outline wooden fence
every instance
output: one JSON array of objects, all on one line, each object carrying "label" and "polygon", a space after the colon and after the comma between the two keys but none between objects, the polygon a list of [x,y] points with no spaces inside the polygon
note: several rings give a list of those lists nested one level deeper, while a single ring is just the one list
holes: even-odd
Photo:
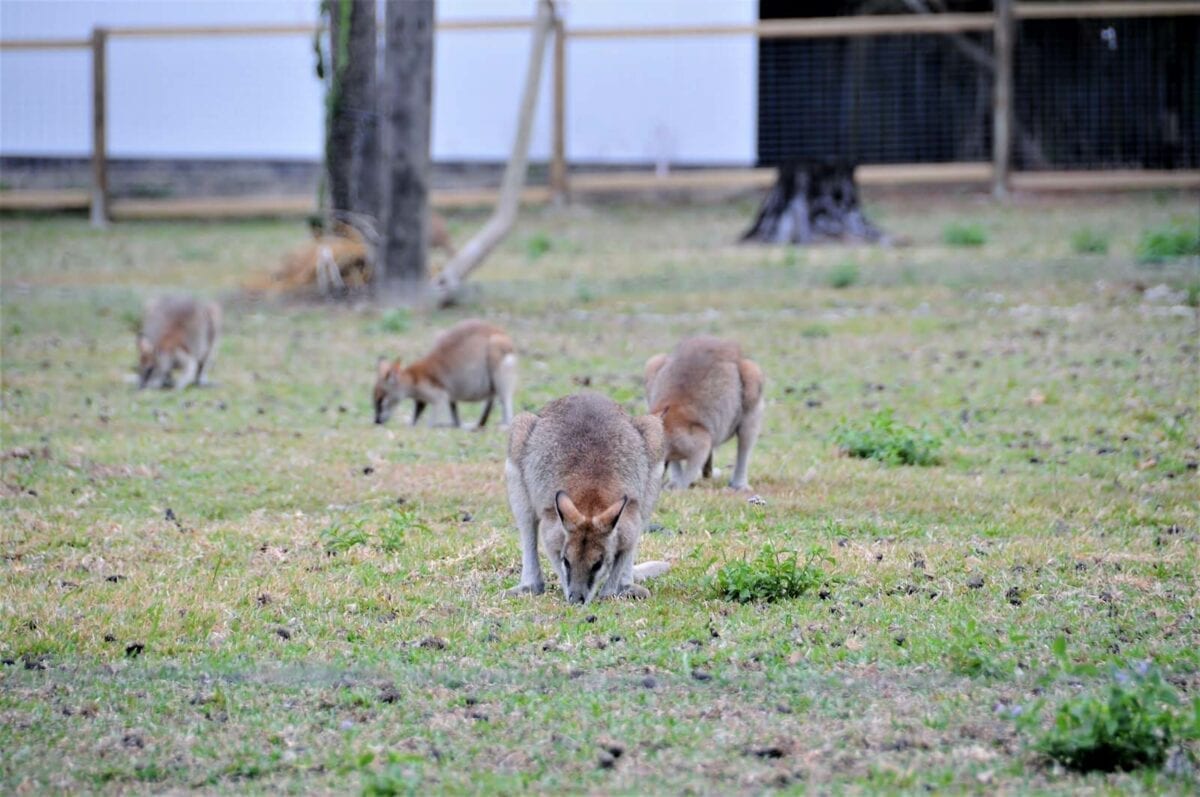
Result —
[{"label": "wooden fence", "polygon": [[[1010,172],[1014,24],[1022,20],[1200,16],[1200,2],[1180,0],[1125,2],[1020,2],[996,0],[993,13],[900,14],[763,21],[755,24],[719,25],[567,28],[561,19],[556,20],[552,70],[552,143],[548,186],[526,188],[523,201],[543,202],[573,194],[701,189],[750,189],[771,184],[771,169],[713,169],[676,171],[666,174],[642,171],[571,174],[566,144],[565,109],[568,96],[566,65],[571,41],[752,36],[760,40],[864,37],[915,34],[993,33],[996,68],[993,96],[993,149],[991,162],[930,164],[861,165],[855,175],[863,185],[950,184],[991,185],[997,196],[1015,190],[1112,190],[1132,188],[1200,188],[1200,170],[1135,170]],[[92,115],[91,191],[12,191],[0,193],[0,210],[90,209],[91,222],[100,227],[111,218],[171,218],[252,215],[289,215],[314,211],[313,198],[271,197],[111,200],[108,187],[106,128],[106,54],[111,40],[178,37],[313,36],[318,28],[310,25],[246,25],[238,26],[176,26],[95,28],[88,39],[0,40],[0,51],[88,49],[91,53]],[[435,190],[431,200],[436,207],[482,205],[495,199],[495,190]],[[485,31],[526,29],[533,23],[522,20],[463,20],[438,22],[438,31]]]}]

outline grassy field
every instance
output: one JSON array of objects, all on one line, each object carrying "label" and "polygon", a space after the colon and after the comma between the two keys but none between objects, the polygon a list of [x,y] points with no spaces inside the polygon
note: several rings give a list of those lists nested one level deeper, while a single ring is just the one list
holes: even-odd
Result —
[{"label": "grassy field", "polygon": [[[770,791],[1194,792],[1198,777],[1177,752],[1166,769],[1080,776],[1044,760],[1031,745],[1059,702],[1107,688],[1110,666],[1152,659],[1186,701],[1200,693],[1200,515],[1196,464],[1200,457],[1200,264],[1195,257],[1139,265],[1139,240],[1149,228],[1196,223],[1196,195],[1025,199],[1004,207],[969,195],[880,197],[869,209],[883,227],[910,240],[903,248],[758,248],[732,244],[754,210],[748,202],[698,207],[627,205],[531,211],[488,265],[466,305],[440,314],[247,296],[239,288],[306,236],[300,223],[120,224],[96,234],[81,220],[2,220],[2,482],[0,496],[0,792],[159,792],[195,787],[216,792],[717,793]],[[438,329],[472,315],[506,326],[521,351],[521,410],[588,385],[641,412],[643,361],[690,333],[734,335],[768,375],[766,417],[749,473],[757,502],[714,481],[662,498],[642,554],[674,563],[647,599],[568,607],[556,587],[537,599],[505,599],[519,572],[519,548],[503,490],[504,432],[373,426],[369,394],[377,355],[418,355]],[[212,373],[217,386],[180,392],[134,392],[132,323],[144,297],[173,288],[221,298],[227,326]],[[754,556],[766,542],[813,558],[820,586],[794,600],[742,604],[718,598],[713,576],[725,563]],[[838,455],[836,428],[857,429],[884,409],[940,444],[940,465],[912,468]],[[451,222],[460,243],[481,217],[457,216]],[[734,443],[717,450],[716,465],[729,478]]]}]

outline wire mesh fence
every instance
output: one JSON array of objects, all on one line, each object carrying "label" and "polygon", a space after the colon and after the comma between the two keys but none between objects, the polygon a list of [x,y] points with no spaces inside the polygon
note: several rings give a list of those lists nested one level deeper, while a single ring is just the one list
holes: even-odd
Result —
[{"label": "wire mesh fence", "polygon": [[[832,159],[854,163],[937,163],[986,160],[991,157],[995,68],[991,34],[961,33],[763,41],[759,49],[758,163],[769,166],[795,160]],[[1037,19],[1018,22],[1013,69],[1012,163],[1015,169],[1195,169],[1200,160],[1200,20],[1195,17],[1157,17],[1153,18]]]},{"label": "wire mesh fence", "polygon": [[[992,79],[990,73],[961,52],[951,35],[899,35],[818,40],[764,40],[759,49],[758,163],[770,166],[793,160],[831,159],[853,163],[929,163],[988,160],[991,152]],[[964,42],[990,59],[990,35],[959,34]]]},{"label": "wire mesh fence", "polygon": [[1192,17],[1139,18],[1022,21],[1018,27],[1014,65],[1014,116],[1017,124],[1013,166],[1022,169],[1193,169],[1200,165],[1200,18]]}]

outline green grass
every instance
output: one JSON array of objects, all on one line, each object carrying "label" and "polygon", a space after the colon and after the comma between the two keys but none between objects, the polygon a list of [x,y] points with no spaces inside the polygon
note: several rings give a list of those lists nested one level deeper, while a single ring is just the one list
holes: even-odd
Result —
[{"label": "green grass", "polygon": [[1107,234],[1089,227],[1076,230],[1071,237],[1072,250],[1078,254],[1107,254],[1109,249],[1109,238]]},{"label": "green grass", "polygon": [[529,236],[525,240],[525,246],[526,256],[530,261],[534,261],[538,260],[550,251],[553,247],[552,239],[544,233],[539,232]]},{"label": "green grass", "polygon": [[1136,255],[1139,262],[1148,264],[1161,263],[1169,260],[1191,256],[1200,256],[1200,226],[1194,217],[1188,221],[1182,221],[1155,227],[1143,231],[1137,242]]},{"label": "green grass", "polygon": [[[0,780],[3,793],[326,792],[421,793],[760,793],[778,789],[819,793],[1191,793],[1197,784],[1168,766],[1090,775],[1052,764],[1035,746],[1061,705],[1107,695],[1113,663],[1151,661],[1186,703],[1200,691],[1200,633],[1196,621],[1200,369],[1196,313],[1144,300],[1145,272],[1133,256],[1140,234],[1195,211],[1192,195],[971,205],[990,244],[968,252],[943,245],[942,230],[962,217],[963,198],[882,199],[872,205],[909,247],[813,247],[795,255],[733,243],[755,210],[750,201],[712,206],[602,205],[577,213],[530,209],[484,267],[464,305],[442,313],[414,308],[396,325],[390,308],[245,296],[239,286],[310,236],[302,222],[119,224],[97,233],[82,219],[0,218],[0,661]],[[534,409],[585,384],[642,413],[644,360],[692,333],[735,336],[767,375],[765,422],[748,474],[761,503],[724,488],[736,444],[716,449],[717,479],[662,496],[639,556],[672,562],[647,599],[568,606],[553,579],[541,598],[505,599],[519,575],[519,548],[503,485],[505,438],[494,418],[482,433],[405,425],[411,406],[382,428],[373,424],[371,394],[377,356],[418,357],[441,328],[470,316],[488,317],[511,332],[521,357],[517,409]],[[209,388],[174,393],[133,391],[134,335],[128,323],[148,294],[185,289],[222,300],[226,321]],[[754,561],[763,551],[822,551],[820,583],[784,600],[726,600],[714,587],[723,566]],[[940,440],[941,467],[890,467],[837,452],[836,428],[868,429],[883,408]],[[1107,258],[1078,258],[1062,230],[1103,229],[1112,243]],[[1160,264],[1153,279],[1176,290],[1196,281],[1193,260]],[[851,257],[865,278],[835,289],[828,275]],[[527,240],[552,230],[553,242],[531,269]],[[466,236],[485,215],[461,212],[449,221]],[[1073,669],[1065,674],[1054,644],[1068,638]]]},{"label": "green grass", "polygon": [[829,275],[829,286],[835,289],[840,289],[847,288],[858,282],[859,278],[859,272],[857,264],[851,261],[844,261],[834,266]]},{"label": "green grass", "polygon": [[397,308],[387,312],[378,320],[377,327],[380,332],[390,334],[402,334],[408,331],[411,321],[411,314],[406,308]]},{"label": "green grass", "polygon": [[981,224],[973,223],[954,222],[943,228],[942,239],[945,244],[954,247],[982,247],[988,240],[987,232]]}]

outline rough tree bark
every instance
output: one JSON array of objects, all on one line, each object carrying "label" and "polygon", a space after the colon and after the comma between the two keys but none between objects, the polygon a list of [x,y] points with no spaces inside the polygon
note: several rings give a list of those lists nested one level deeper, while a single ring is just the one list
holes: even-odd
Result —
[{"label": "rough tree bark", "polygon": [[779,167],[777,181],[765,199],[751,228],[743,234],[741,241],[804,244],[837,241],[889,242],[887,236],[865,217],[859,204],[857,187],[853,178],[853,167],[848,164],[788,164]]},{"label": "rough tree bark", "polygon": [[380,178],[378,171],[379,158],[376,65],[376,5],[374,0],[337,0],[352,3],[348,41],[349,58],[343,77],[342,121],[349,129],[350,168],[347,210],[369,217],[375,223],[379,217]]},{"label": "rough tree bark", "polygon": [[330,88],[330,112],[327,151],[327,165],[331,209],[335,216],[344,211],[365,215],[376,221],[379,215],[379,194],[376,86],[376,37],[375,4],[372,0],[332,0],[330,8],[331,73]]},{"label": "rough tree bark", "polygon": [[402,0],[386,4],[384,65],[380,83],[381,128],[380,137],[383,171],[380,224],[382,245],[375,282],[377,295],[384,300],[419,299],[427,283],[427,254],[428,198],[434,19],[434,0]]}]

